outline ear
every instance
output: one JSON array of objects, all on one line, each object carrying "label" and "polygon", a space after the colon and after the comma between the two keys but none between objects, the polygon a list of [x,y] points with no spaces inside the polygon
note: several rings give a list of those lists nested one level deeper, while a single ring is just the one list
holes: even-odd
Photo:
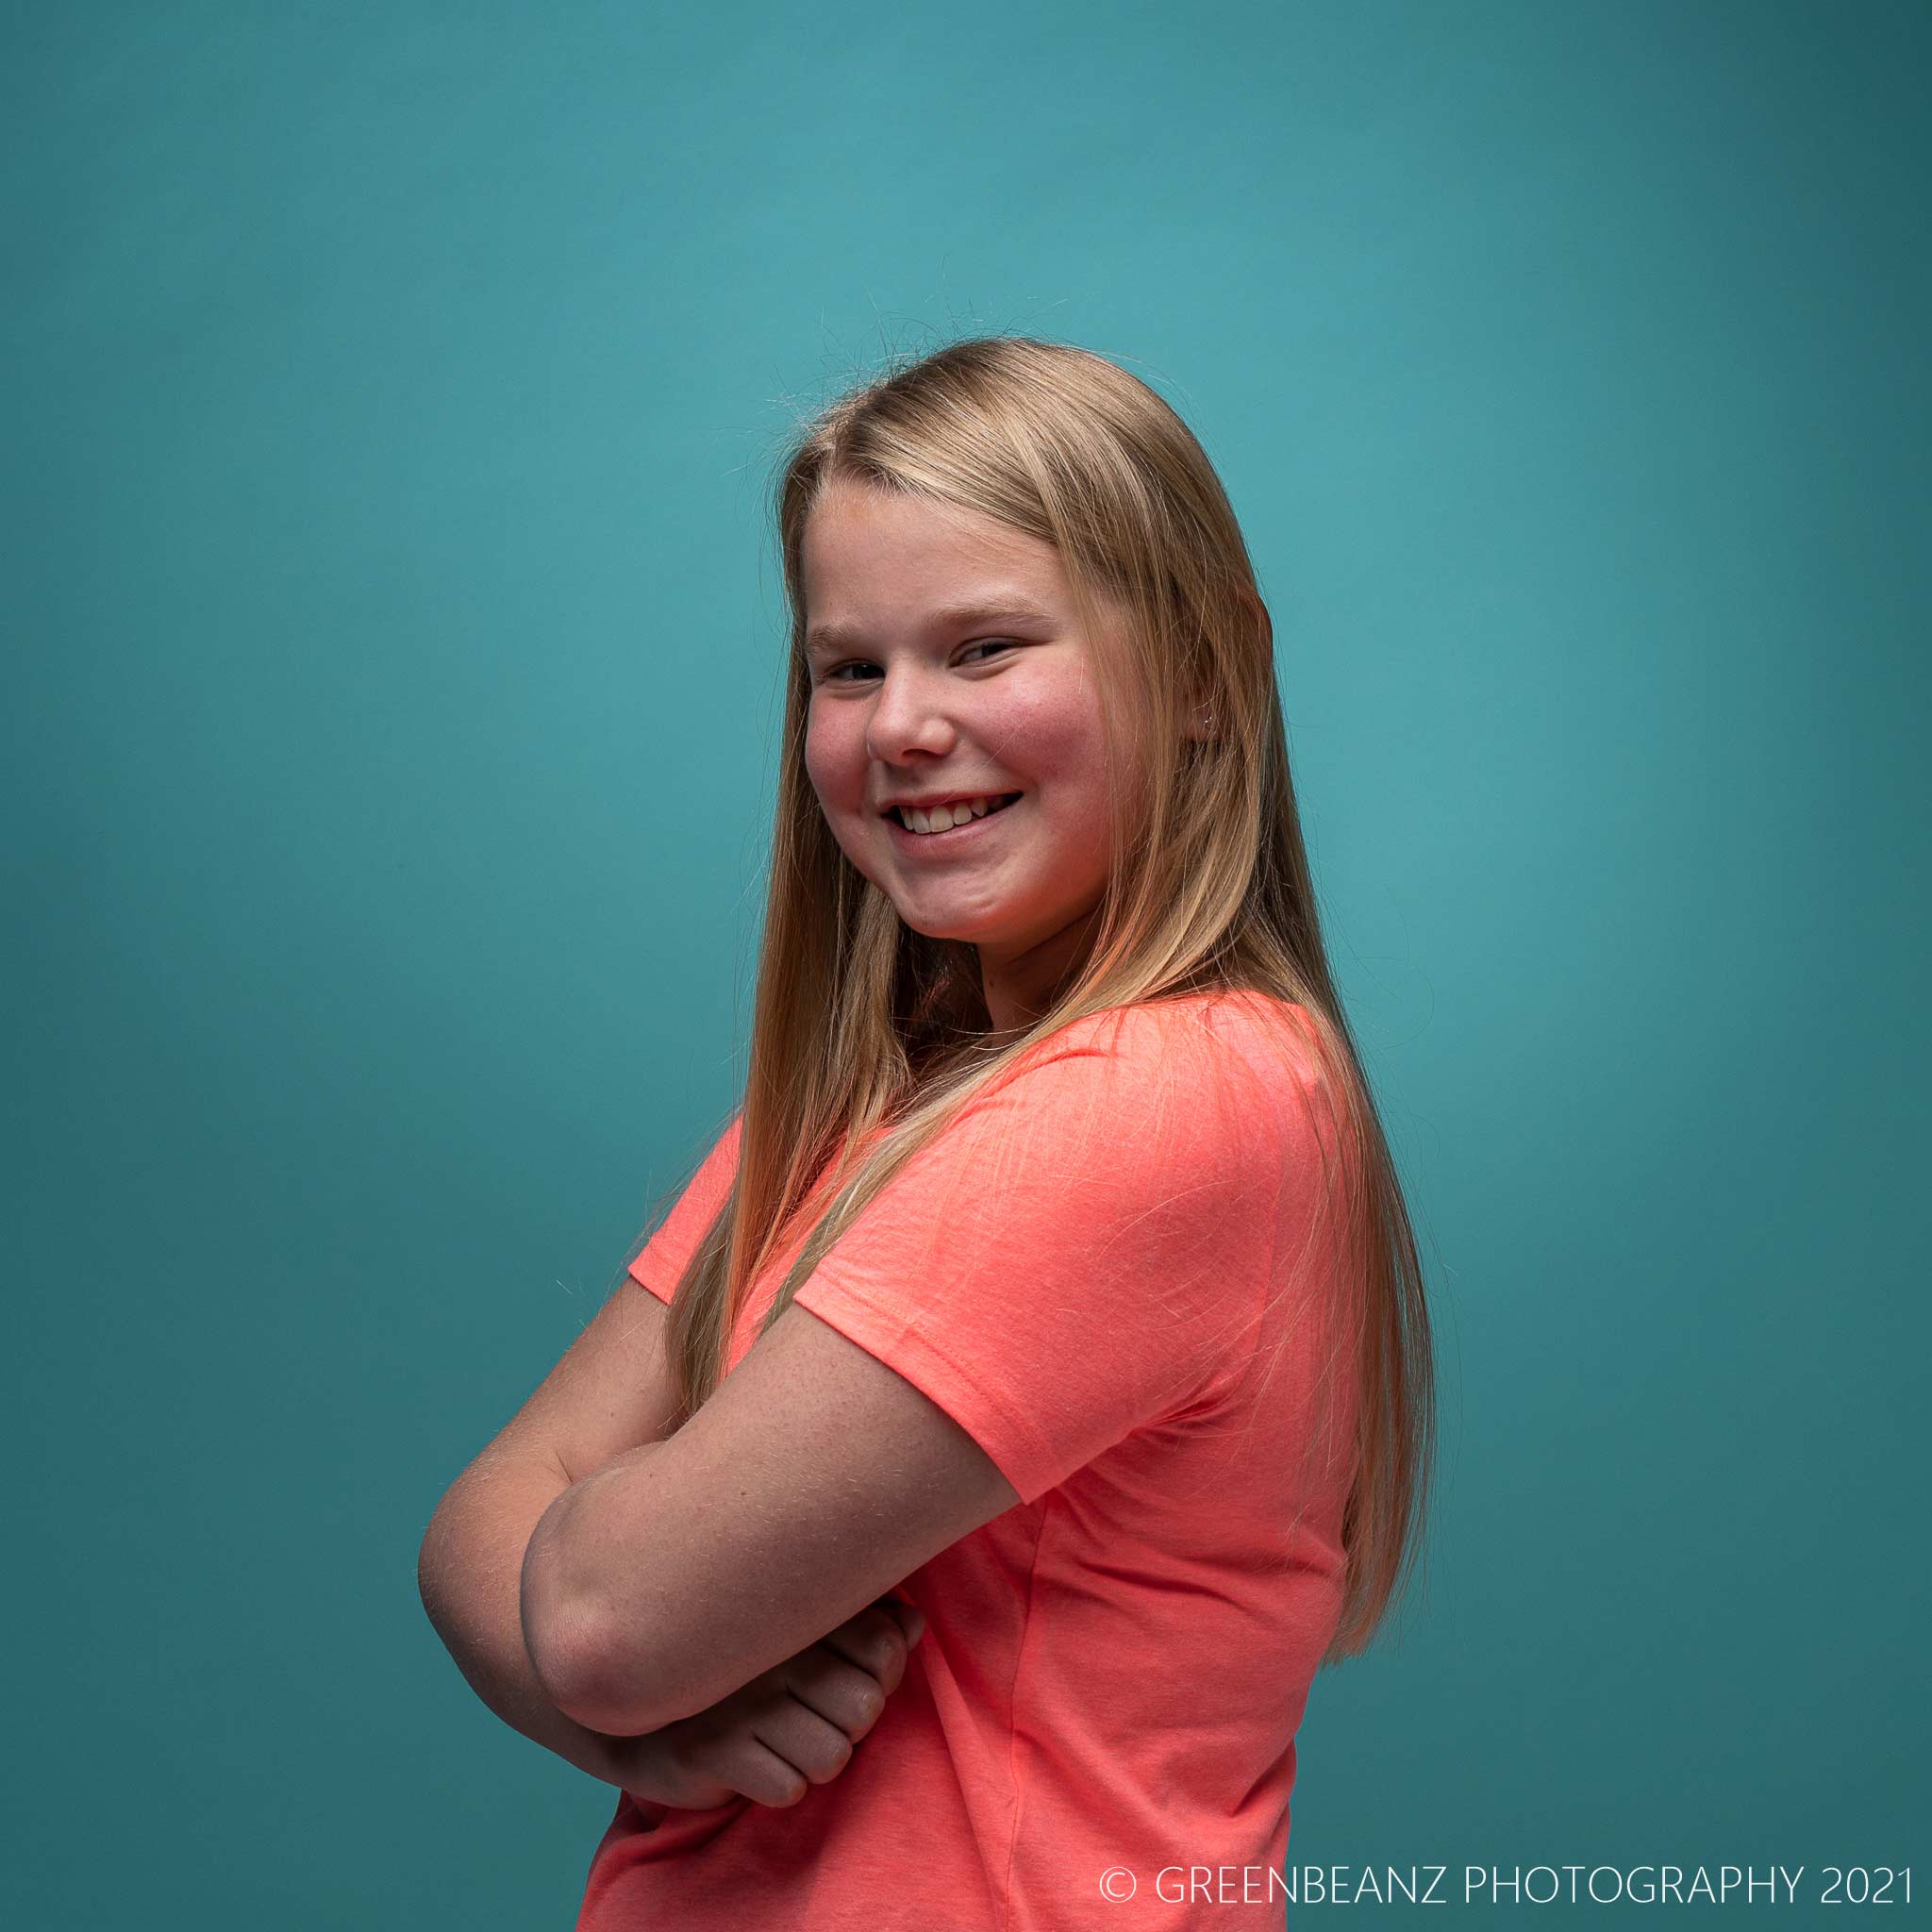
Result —
[{"label": "ear", "polygon": [[1183,739],[1196,742],[1208,742],[1218,735],[1218,725],[1224,725],[1225,720],[1216,716],[1225,708],[1216,703],[1212,687],[1205,675],[1198,674],[1189,680],[1182,693],[1184,701],[1179,728]]},{"label": "ear", "polygon": [[[1183,738],[1195,742],[1211,741],[1219,733],[1223,724],[1216,717],[1216,705],[1207,695],[1196,695],[1191,699],[1183,714],[1181,729]],[[1263,647],[1272,661],[1274,645],[1272,617],[1257,592],[1250,598],[1244,595],[1243,602],[1249,605]]]},{"label": "ear", "polygon": [[1211,687],[1202,667],[1207,658],[1207,645],[1198,646],[1201,660],[1185,677],[1180,695],[1183,703],[1178,724],[1182,740],[1196,742],[1208,742],[1215,734],[1215,705],[1210,694]]}]

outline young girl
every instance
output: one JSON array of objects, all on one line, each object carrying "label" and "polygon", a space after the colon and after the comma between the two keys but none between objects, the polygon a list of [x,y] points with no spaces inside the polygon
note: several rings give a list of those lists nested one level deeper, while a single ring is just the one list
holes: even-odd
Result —
[{"label": "young girl", "polygon": [[[1290,775],[1267,613],[1226,495],[1186,425],[1139,379],[1083,350],[1007,336],[957,342],[841,400],[795,445],[775,493],[793,635],[772,877],[744,1098],[602,1313],[494,1445],[494,1514],[447,1530],[430,1613],[497,1709],[624,1790],[591,1864],[579,1928],[989,1929],[1280,1926],[1296,1730],[1316,1668],[1364,1647],[1409,1566],[1428,1480],[1433,1384],[1421,1271],[1395,1173],[1325,959]],[[527,1657],[483,1661],[485,1589],[504,1641],[506,1548],[537,1504],[514,1609]],[[464,1625],[464,1551],[479,1552],[473,1620]]]}]

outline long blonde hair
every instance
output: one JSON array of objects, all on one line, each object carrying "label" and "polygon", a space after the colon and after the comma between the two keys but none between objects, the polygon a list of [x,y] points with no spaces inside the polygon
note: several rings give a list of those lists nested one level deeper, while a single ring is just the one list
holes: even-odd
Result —
[{"label": "long blonde hair", "polygon": [[[791,624],[791,649],[769,883],[735,1178],[724,1205],[675,1290],[668,1342],[687,1420],[717,1389],[735,1316],[807,1199],[829,1199],[774,1298],[767,1327],[848,1225],[916,1152],[1049,1034],[1088,1015],[1213,990],[1252,991],[1305,1008],[1343,1133],[1334,1213],[1343,1232],[1356,1335],[1355,1475],[1342,1524],[1347,1584],[1329,1662],[1364,1648],[1414,1560],[1434,1455],[1432,1344],[1420,1262],[1395,1168],[1325,958],[1289,767],[1269,619],[1235,515],[1208,458],[1174,409],[1111,360],[1070,345],[1002,334],[956,341],[866,382],[815,416],[786,448],[772,491]],[[1126,615],[1120,648],[1093,654],[1108,752],[1114,864],[1083,957],[1068,970],[1045,1010],[1012,1038],[993,1042],[972,945],[918,934],[844,855],[821,810],[804,761],[809,695],[802,555],[808,517],[833,480],[964,508],[1055,547],[1086,636],[1100,636],[1104,609]],[[1203,739],[1181,728],[1203,709],[1213,723]]]}]

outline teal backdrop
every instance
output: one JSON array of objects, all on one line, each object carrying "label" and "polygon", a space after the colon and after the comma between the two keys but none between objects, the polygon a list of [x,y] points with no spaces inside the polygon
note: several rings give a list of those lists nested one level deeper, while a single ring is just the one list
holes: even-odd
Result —
[{"label": "teal backdrop", "polygon": [[1858,1924],[1822,1899],[1825,1868],[1926,1865],[1924,1519],[1928,280],[1924,7],[1720,4],[743,7],[17,5],[0,25],[4,435],[11,1712],[3,1799],[10,1923],[27,1928],[566,1926],[611,1794],[505,1727],[467,1690],[418,1603],[416,1550],[439,1496],[581,1329],[741,1079],[775,770],[784,613],[763,489],[792,424],[884,356],[996,328],[1069,340],[1122,360],[1182,411],[1224,475],[1272,606],[1291,747],[1334,958],[1411,1192],[1439,1328],[1442,1450],[1424,1579],[1373,1653],[1317,1679],[1300,1745],[1292,1864],[1446,1869],[1455,1916],[1641,1918],[1657,1906],[1462,1903],[1464,1867],[1805,1868],[1781,1924]]}]

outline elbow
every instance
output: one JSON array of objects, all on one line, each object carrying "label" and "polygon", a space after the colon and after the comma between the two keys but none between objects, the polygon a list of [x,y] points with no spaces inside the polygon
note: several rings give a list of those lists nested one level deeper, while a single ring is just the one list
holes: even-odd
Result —
[{"label": "elbow", "polygon": [[593,1682],[555,1698],[557,1708],[565,1716],[589,1730],[616,1738],[632,1738],[657,1731],[691,1713],[681,1708],[674,1709],[623,1693],[619,1688],[607,1690]]},{"label": "elbow", "polygon": [[600,1697],[606,1657],[595,1624],[580,1602],[559,1589],[536,1558],[534,1541],[525,1559],[520,1581],[520,1615],[525,1653],[538,1682],[554,1706],[565,1715],[591,1728],[602,1728],[584,1713]]},{"label": "elbow", "polygon": [[663,1644],[652,1639],[652,1624],[633,1591],[615,1603],[603,1579],[571,1559],[572,1544],[558,1517],[545,1516],[526,1545],[520,1579],[520,1610],[526,1655],[540,1685],[558,1711],[585,1727],[613,1737],[639,1737],[706,1707],[711,1697],[683,1703],[663,1693],[685,1682],[685,1674],[664,1669]]},{"label": "elbow", "polygon": [[608,1618],[578,1597],[563,1593],[547,1584],[541,1567],[526,1558],[522,1579],[521,1608],[525,1652],[540,1685],[558,1712],[589,1729],[616,1737],[637,1736],[673,1721],[671,1716],[659,1713],[638,1688],[651,1680],[646,1660],[640,1657],[636,1643],[614,1641]]},{"label": "elbow", "polygon": [[708,1707],[722,1692],[691,1683],[689,1674],[665,1670],[635,1626],[615,1628],[608,1615],[578,1603],[558,1615],[525,1622],[525,1643],[535,1673],[557,1708],[575,1723],[608,1736],[628,1738],[655,1731]]},{"label": "elbow", "polygon": [[691,1712],[687,1708],[668,1707],[662,1698],[645,1694],[655,1678],[634,1650],[614,1644],[591,1625],[581,1623],[569,1631],[526,1631],[526,1645],[535,1673],[556,1707],[565,1716],[591,1730],[615,1737],[632,1737],[654,1731]]}]

